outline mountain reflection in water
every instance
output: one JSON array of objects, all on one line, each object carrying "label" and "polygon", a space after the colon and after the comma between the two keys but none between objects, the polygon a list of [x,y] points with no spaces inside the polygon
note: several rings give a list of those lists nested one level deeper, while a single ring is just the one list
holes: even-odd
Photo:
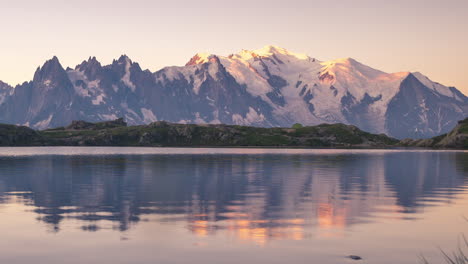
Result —
[{"label": "mountain reflection in water", "polygon": [[468,153],[411,152],[384,153],[365,153],[326,155],[278,155],[274,154],[256,155],[186,155],[52,156],[0,157],[0,205],[16,203],[26,205],[51,232],[59,232],[67,228],[75,227],[87,232],[98,232],[103,229],[112,229],[121,233],[145,221],[158,221],[162,223],[183,223],[194,236],[207,237],[221,233],[239,240],[253,241],[261,246],[271,240],[285,239],[300,240],[314,236],[342,236],[346,228],[359,223],[374,222],[384,218],[399,218],[412,220],[422,208],[450,203],[458,193],[466,191],[468,168]]}]

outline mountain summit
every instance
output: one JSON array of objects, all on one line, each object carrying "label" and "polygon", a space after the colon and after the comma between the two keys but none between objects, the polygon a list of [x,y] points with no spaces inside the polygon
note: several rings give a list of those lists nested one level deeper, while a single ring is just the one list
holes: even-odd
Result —
[{"label": "mountain summit", "polygon": [[167,67],[154,73],[143,69],[124,55],[110,65],[102,66],[94,56],[72,69],[64,70],[56,56],[39,68],[32,81],[12,88],[4,84],[0,90],[0,122],[25,125],[41,129],[64,125],[78,119],[94,122],[110,120],[122,117],[131,125],[148,123],[162,120],[177,123],[218,123],[259,126],[290,126],[295,123],[314,125],[322,123],[342,123],[355,125],[364,130],[374,133],[383,133],[400,138],[425,138],[447,132],[468,115],[468,98],[455,88],[435,83],[421,73],[386,73],[372,68],[350,58],[327,61],[320,61],[304,54],[295,53],[276,46],[267,46],[256,50],[244,50],[228,56],[198,53],[183,67]]}]

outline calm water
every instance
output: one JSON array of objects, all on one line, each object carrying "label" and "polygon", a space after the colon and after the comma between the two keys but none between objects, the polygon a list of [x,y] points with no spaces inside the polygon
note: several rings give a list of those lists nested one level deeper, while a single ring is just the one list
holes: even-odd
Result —
[{"label": "calm water", "polygon": [[[400,151],[304,150],[118,148],[0,148],[0,263],[100,263],[192,263],[196,264],[219,263],[326,263],[418,263],[421,253],[438,264],[440,259],[437,246],[449,250],[455,248],[461,233],[468,231],[468,223],[462,216],[468,216],[468,152]],[[345,258],[350,254],[362,256],[364,260],[356,261]]]}]

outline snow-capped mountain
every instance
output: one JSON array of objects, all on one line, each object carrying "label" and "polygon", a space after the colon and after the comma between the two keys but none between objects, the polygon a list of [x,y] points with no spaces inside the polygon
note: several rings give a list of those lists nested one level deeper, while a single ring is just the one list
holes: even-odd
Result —
[{"label": "snow-capped mountain", "polygon": [[218,123],[261,126],[290,126],[295,123],[310,125],[322,123],[341,123],[352,124],[373,133],[384,133],[399,138],[410,137],[417,138],[434,136],[448,131],[468,115],[468,98],[455,88],[435,83],[420,73],[401,72],[388,74],[364,65],[350,58],[323,62],[303,54],[299,54],[274,46],[267,46],[261,49],[250,51],[246,50],[227,56],[198,53],[183,67],[167,67],[154,73],[143,69],[126,56],[122,56],[110,65],[102,66],[93,56],[73,69],[64,69],[55,57],[36,70],[33,81],[12,88],[0,82],[0,122],[26,125],[40,129],[66,125],[76,118],[94,122],[124,117],[129,124],[141,124],[162,120],[180,123]]}]

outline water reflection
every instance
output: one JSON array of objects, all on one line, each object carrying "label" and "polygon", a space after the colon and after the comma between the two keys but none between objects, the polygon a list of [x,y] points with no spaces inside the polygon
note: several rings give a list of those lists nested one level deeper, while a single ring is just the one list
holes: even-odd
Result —
[{"label": "water reflection", "polygon": [[[143,221],[159,221],[163,223],[185,223],[186,228],[196,236],[203,237],[211,236],[221,232],[242,241],[253,241],[260,245],[275,239],[301,240],[313,236],[341,236],[346,229],[354,224],[375,221],[385,217],[411,219],[413,214],[425,207],[450,203],[457,193],[466,190],[468,153],[413,152],[318,155],[157,155],[133,156],[54,156],[8,157],[0,158],[0,204],[22,203],[28,206],[52,233],[75,225],[83,231],[94,232],[109,228],[119,231],[125,231]],[[65,227],[63,223],[68,221],[72,224]]]}]

